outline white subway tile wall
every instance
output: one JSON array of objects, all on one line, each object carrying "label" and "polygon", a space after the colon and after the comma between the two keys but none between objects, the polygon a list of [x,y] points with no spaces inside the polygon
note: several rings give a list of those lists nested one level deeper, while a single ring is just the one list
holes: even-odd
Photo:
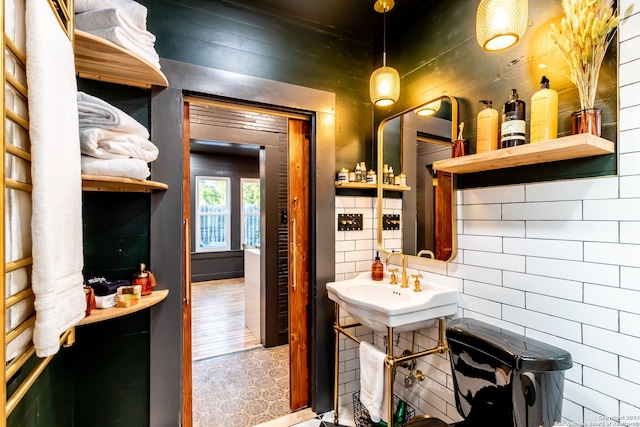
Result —
[{"label": "white subway tile wall", "polygon": [[[623,12],[633,3],[635,12],[619,26],[619,65],[620,108],[618,127],[619,176],[462,190],[458,192],[458,254],[454,261],[423,273],[425,283],[436,282],[459,289],[459,315],[470,317],[564,348],[572,354],[574,365],[566,374],[562,420],[573,423],[595,423],[621,416],[620,426],[640,422],[640,1],[620,0],[618,9]],[[428,378],[408,390],[402,385],[406,371],[399,370],[395,390],[421,412],[450,421],[461,420],[456,410],[450,368],[445,354],[419,359],[417,369],[424,371]],[[336,244],[336,279],[348,278],[369,268],[364,264],[361,271],[342,254],[363,243],[354,235],[351,247],[347,242],[352,238],[338,233]],[[363,203],[375,210],[375,198],[337,197],[336,212]],[[423,349],[434,346],[437,330],[433,327],[416,332],[416,347]],[[358,373],[348,376],[345,371],[340,393],[350,394],[358,388]],[[411,334],[403,333],[396,353],[411,348]],[[373,248],[377,238],[374,225],[368,236]],[[357,371],[357,363],[348,366]]]}]

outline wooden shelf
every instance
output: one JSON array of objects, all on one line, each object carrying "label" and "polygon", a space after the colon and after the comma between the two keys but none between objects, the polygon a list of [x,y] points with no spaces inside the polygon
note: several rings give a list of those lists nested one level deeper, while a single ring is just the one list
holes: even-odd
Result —
[{"label": "wooden shelf", "polygon": [[590,134],[578,134],[551,140],[545,141],[470,155],[434,162],[432,166],[434,170],[461,174],[543,163],[564,160],[588,157],[615,153],[615,143]]},{"label": "wooden shelf", "polygon": [[91,311],[90,315],[81,320],[76,326],[80,326],[100,322],[119,317],[146,309],[166,299],[169,292],[168,290],[158,290],[152,292],[152,294],[145,296],[143,296],[138,304],[125,308],[113,307],[105,309],[95,309]]},{"label": "wooden shelf", "polygon": [[150,192],[154,190],[168,190],[168,185],[163,183],[152,181],[106,176],[86,175],[82,175],[82,191],[89,191],[122,192]]},{"label": "wooden shelf", "polygon": [[79,77],[144,88],[149,88],[153,85],[168,87],[168,81],[164,74],[145,59],[109,41],[82,31],[74,30],[75,42],[75,60],[76,72]]},{"label": "wooden shelf", "polygon": [[[377,189],[377,184],[366,183],[350,182],[344,183],[336,183],[335,186],[337,188],[360,189]],[[402,192],[411,190],[411,187],[407,186],[391,185],[387,184],[383,184],[383,189],[386,191],[398,191]]]}]

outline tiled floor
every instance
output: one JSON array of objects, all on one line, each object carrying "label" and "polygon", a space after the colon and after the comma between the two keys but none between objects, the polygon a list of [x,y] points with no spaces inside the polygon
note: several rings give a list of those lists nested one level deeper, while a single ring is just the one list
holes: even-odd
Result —
[{"label": "tiled floor", "polygon": [[289,404],[289,362],[288,345],[268,349],[260,348],[194,362],[193,367],[193,427],[221,427],[225,426],[246,427],[254,426],[290,413]]},{"label": "tiled floor", "polygon": [[333,423],[334,413],[331,411],[319,416],[309,409],[302,410],[262,424],[253,427],[352,427],[355,425],[352,421],[351,408],[341,408],[340,412],[342,415],[339,426]]}]

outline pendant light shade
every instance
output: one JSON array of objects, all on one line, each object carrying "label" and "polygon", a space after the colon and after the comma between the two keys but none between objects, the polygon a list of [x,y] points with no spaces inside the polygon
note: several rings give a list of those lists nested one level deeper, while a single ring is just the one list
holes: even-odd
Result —
[{"label": "pendant light shade", "polygon": [[372,103],[377,106],[388,106],[393,104],[399,98],[400,88],[400,82],[399,73],[393,68],[386,65],[386,12],[394,6],[393,0],[378,0],[374,5],[374,10],[383,14],[383,66],[373,71],[370,77],[370,96]]},{"label": "pendant light shade", "polygon": [[373,103],[378,106],[388,106],[393,104],[399,98],[400,86],[400,80],[398,72],[393,67],[383,66],[373,71],[370,78],[370,96]]},{"label": "pendant light shade", "polygon": [[477,10],[476,23],[476,34],[479,45],[484,49],[490,51],[496,51],[508,48],[516,43],[525,33],[528,23],[528,0],[481,0]]},{"label": "pendant light shade", "polygon": [[431,116],[438,112],[441,106],[441,100],[440,99],[421,106],[413,110],[415,114],[422,117]]}]

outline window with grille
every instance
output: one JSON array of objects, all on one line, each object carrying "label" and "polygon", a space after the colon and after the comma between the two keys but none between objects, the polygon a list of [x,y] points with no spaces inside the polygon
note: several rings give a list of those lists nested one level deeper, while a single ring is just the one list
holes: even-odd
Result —
[{"label": "window with grille", "polygon": [[241,241],[244,247],[259,247],[260,243],[260,179],[241,178],[242,205],[242,210]]},{"label": "window with grille", "polygon": [[231,246],[230,241],[230,230],[231,226],[230,215],[231,211],[230,184],[230,178],[226,177],[213,177],[197,176],[196,182],[196,252],[206,252],[226,250],[230,250]]}]

